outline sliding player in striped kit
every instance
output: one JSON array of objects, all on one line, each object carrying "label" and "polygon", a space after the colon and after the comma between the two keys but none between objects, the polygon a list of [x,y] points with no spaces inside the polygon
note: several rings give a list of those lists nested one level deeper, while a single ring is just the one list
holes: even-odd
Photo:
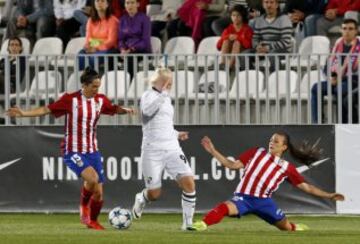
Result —
[{"label": "sliding player in striped kit", "polygon": [[284,152],[288,150],[294,158],[298,159],[302,164],[309,165],[320,157],[320,153],[317,147],[304,143],[300,149],[295,148],[291,143],[288,134],[279,132],[272,135],[269,144],[268,151],[264,148],[253,148],[242,153],[235,162],[218,152],[209,137],[204,137],[201,142],[204,149],[214,157],[225,167],[232,169],[239,169],[244,168],[244,173],[240,182],[235,191],[233,197],[229,200],[220,204],[206,214],[202,221],[194,223],[192,230],[199,231],[206,230],[208,226],[219,223],[225,216],[235,216],[240,217],[252,213],[281,230],[292,231],[299,231],[308,229],[307,225],[291,223],[286,217],[282,210],[278,208],[274,201],[271,198],[273,192],[277,190],[280,184],[286,179],[293,185],[303,191],[312,195],[336,201],[344,201],[344,196],[338,193],[328,193],[310,184],[305,182],[303,177],[298,173],[294,165],[281,158]]},{"label": "sliding player in striped kit", "polygon": [[143,174],[146,188],[141,192],[136,194],[135,201],[133,208],[133,217],[136,219],[140,218],[146,203],[157,200],[160,196],[161,192],[162,177],[164,170],[175,179],[182,190],[182,196],[183,222],[182,229],[187,231],[187,228],[192,226],[192,221],[195,209],[196,198],[195,185],[193,173],[179,144],[179,140],[183,141],[188,139],[188,132],[179,132],[174,129],[173,120],[174,111],[169,94],[172,84],[172,72],[166,68],[157,68],[154,75],[150,80],[151,88],[142,95],[140,104],[142,116],[142,128],[143,134],[141,160]]},{"label": "sliding player in striped kit", "polygon": [[66,93],[57,101],[47,106],[41,107],[28,111],[24,111],[17,107],[10,108],[6,113],[12,117],[33,117],[45,115],[50,113],[57,117],[64,115],[66,116],[65,129],[66,130],[64,140],[62,144],[63,158],[68,167],[84,180],[84,184],[81,191],[80,208],[80,219],[82,223],[93,229],[100,230],[105,229],[98,223],[97,219],[103,204],[103,192],[104,172],[100,154],[96,137],[96,127],[101,114],[106,114],[110,115],[119,114],[134,114],[134,110],[129,108],[124,108],[120,106],[111,104],[110,100],[104,94],[98,94],[98,90],[101,84],[100,77],[96,71],[87,67],[81,76],[82,89],[76,92],[70,94]]}]

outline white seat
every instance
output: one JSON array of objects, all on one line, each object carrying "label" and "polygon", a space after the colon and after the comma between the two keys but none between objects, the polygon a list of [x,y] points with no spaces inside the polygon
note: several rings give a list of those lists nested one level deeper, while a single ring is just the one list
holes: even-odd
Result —
[{"label": "white seat", "polygon": [[[127,93],[127,97],[131,99],[133,99],[137,98],[137,99],[141,98],[142,95],[145,90],[148,89],[149,85],[149,78],[156,72],[152,70],[147,72],[141,71],[137,72],[137,73],[134,77],[131,84],[130,85]],[[136,97],[135,94],[135,83],[136,85]]]},{"label": "white seat", "polygon": [[[304,100],[308,99],[309,92],[310,94],[311,92],[312,86],[319,81],[321,82],[322,81],[326,80],[325,74],[320,70],[312,70],[312,71],[305,73],[305,74],[302,79],[300,85],[300,98]],[[299,92],[297,88],[295,92],[291,95],[292,99],[297,99],[298,97]]]},{"label": "white seat", "polygon": [[[200,43],[197,52],[198,57],[197,60],[197,65],[201,67],[203,67],[213,65],[216,58],[220,53],[220,52],[217,48],[217,43],[220,38],[219,36],[216,36],[212,37],[208,37],[203,39]],[[190,67],[194,67],[195,65],[195,59],[193,59],[189,61],[188,66]],[[207,59],[204,57],[207,56]]]},{"label": "white seat", "polygon": [[151,43],[152,53],[155,54],[161,54],[162,48],[162,42],[158,37],[152,36],[151,37]]},{"label": "white seat", "polygon": [[[217,73],[216,71],[209,71],[206,73],[202,74],[200,78],[198,83],[198,87],[195,88],[193,92],[189,97],[192,99],[196,99],[196,90],[198,90],[198,94],[197,94],[199,99],[205,99],[207,95],[208,99],[211,99],[215,98],[216,93],[216,89],[219,94],[219,97],[225,96],[224,95],[228,89],[227,81],[230,85],[230,79],[228,82],[229,77],[227,76],[227,72],[221,70]],[[209,94],[208,90],[212,85],[214,90],[214,92]],[[218,85],[217,90],[216,87],[216,80]],[[200,91],[203,89],[205,91]]]},{"label": "white seat", "polygon": [[[152,54],[154,54],[155,58],[155,60],[152,59],[154,58],[150,56],[149,58],[149,62],[156,66],[156,60],[158,60],[160,55],[162,51],[162,42],[158,37],[152,36],[151,37],[151,44]],[[144,61],[142,60],[138,62],[138,66],[140,67],[144,67]],[[123,63],[119,63],[119,67],[123,68]]]},{"label": "white seat", "polygon": [[173,76],[173,83],[171,88],[170,93],[171,98],[177,98],[175,97],[182,98],[188,96],[193,93],[194,89],[194,73],[191,71],[178,71],[175,73],[174,71]]},{"label": "white seat", "polygon": [[[33,99],[37,98],[41,99],[45,99],[47,93],[49,98],[53,98],[58,94],[60,93],[62,81],[62,76],[60,72],[58,71],[53,70],[50,70],[46,71],[39,71],[32,80],[32,82],[29,91],[29,98]],[[19,97],[24,100],[27,96],[27,92],[25,91],[21,93],[20,92]],[[12,99],[16,97],[16,94],[11,94],[10,98]]]},{"label": "white seat", "polygon": [[126,91],[129,87],[130,80],[130,76],[128,72],[122,71],[109,71],[102,76],[101,81],[102,83],[100,87],[99,92],[108,96],[108,98],[113,100],[116,99],[122,99],[125,97],[125,93]]},{"label": "white seat", "polygon": [[151,17],[152,15],[159,14],[161,11],[162,5],[160,4],[147,4],[146,8],[146,12],[147,16]]},{"label": "white seat", "polygon": [[[316,65],[319,60],[320,60],[320,65],[323,66],[325,65],[327,57],[326,55],[329,54],[330,50],[330,40],[325,36],[311,36],[302,40],[301,45],[300,43],[298,54],[301,55],[300,58],[300,66],[303,67],[307,67],[308,65],[308,56],[310,56],[310,62],[309,66],[311,67]],[[298,58],[300,57],[295,57],[290,60],[290,66],[293,67],[297,67],[298,65]],[[322,54],[318,60],[318,54]]]},{"label": "white seat", "polygon": [[[84,48],[86,38],[84,37],[76,37],[78,38],[74,38],[69,41],[65,49],[64,55],[67,56],[67,66],[69,67],[73,67],[75,64],[75,59],[80,50]],[[57,65],[60,67],[64,67],[65,65],[65,59],[63,58],[61,58],[57,60]],[[52,61],[52,64],[55,65],[55,61]]]},{"label": "white seat", "polygon": [[[298,77],[296,72],[291,70],[279,70],[279,71],[271,73],[268,79],[267,87],[259,96],[259,98],[264,99],[266,99],[266,95],[268,91],[268,95],[269,99],[276,99],[277,97],[277,92],[278,90],[278,95],[280,99],[286,96],[288,87],[289,85],[290,94],[294,92],[295,92],[296,88],[297,80]],[[289,77],[288,78],[287,73],[289,73]]]},{"label": "white seat", "polygon": [[34,65],[36,61],[36,56],[40,56],[38,58],[38,63],[43,66],[46,65],[46,60],[45,56],[49,56],[48,59],[49,64],[54,59],[54,55],[61,55],[63,50],[63,44],[61,39],[56,37],[45,37],[47,38],[42,38],[36,41],[32,52],[32,56],[29,60],[31,65]]},{"label": "white seat", "polygon": [[[256,96],[256,87],[258,87],[258,94],[262,94],[260,93],[263,92],[264,88],[264,76],[263,72],[254,70],[250,70],[246,71],[241,71],[238,73],[238,77],[234,77],[234,80],[231,89],[229,93],[229,98],[233,99],[237,99],[237,96],[241,99],[246,99],[247,97],[247,92],[250,99],[251,98],[255,98]],[[238,95],[237,95],[237,91],[238,91]],[[236,83],[239,82],[238,84]]]},{"label": "white seat", "polygon": [[70,75],[65,85],[65,90],[66,92],[71,93],[76,91],[80,89],[81,89],[80,77],[82,73],[82,71],[78,71],[78,73],[74,72]]},{"label": "white seat", "polygon": [[[29,54],[30,54],[30,42],[27,38],[23,37],[20,37],[20,38],[22,42],[23,49],[22,54],[26,55]],[[8,45],[9,39],[7,39],[2,43],[0,53],[1,55],[5,55],[8,54]]]},{"label": "white seat", "polygon": [[181,37],[175,37],[167,41],[167,42],[164,49],[164,54],[169,56],[165,59],[163,58],[160,63],[171,67],[175,66],[175,56],[173,55],[178,55],[177,62],[176,66],[177,65],[182,64],[185,62],[185,55],[191,55],[186,59],[190,60],[194,57],[190,56],[194,54],[195,47],[195,43],[191,37],[179,36]]}]

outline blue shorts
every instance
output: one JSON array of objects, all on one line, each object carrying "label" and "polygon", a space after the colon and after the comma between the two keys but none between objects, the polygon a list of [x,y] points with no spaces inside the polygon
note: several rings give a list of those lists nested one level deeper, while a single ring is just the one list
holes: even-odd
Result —
[{"label": "blue shorts", "polygon": [[101,159],[101,155],[99,152],[89,153],[84,154],[73,152],[69,152],[71,153],[65,154],[63,158],[66,165],[79,177],[81,177],[81,174],[84,169],[90,166],[94,168],[97,173],[99,177],[99,183],[103,183],[105,179],[104,174],[103,165]]},{"label": "blue shorts", "polygon": [[229,200],[235,204],[239,212],[238,217],[244,216],[245,215],[251,213],[256,215],[270,224],[275,224],[275,223],[284,219],[285,215],[281,209],[277,207],[274,201],[270,198],[260,198],[252,196],[241,194],[236,192],[233,197]]}]

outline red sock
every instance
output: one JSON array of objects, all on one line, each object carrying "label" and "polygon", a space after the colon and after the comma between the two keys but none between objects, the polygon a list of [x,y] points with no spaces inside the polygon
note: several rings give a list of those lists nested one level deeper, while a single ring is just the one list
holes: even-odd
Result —
[{"label": "red sock", "polygon": [[221,203],[209,212],[203,219],[203,220],[208,226],[211,225],[219,223],[224,217],[228,215],[229,211],[227,206],[225,203]]},{"label": "red sock", "polygon": [[92,198],[91,198],[89,206],[90,206],[90,220],[93,221],[97,221],[98,216],[99,216],[101,209],[103,205],[103,201],[99,201],[95,200]]},{"label": "red sock", "polygon": [[296,231],[296,225],[295,224],[290,222],[291,227],[291,231]]},{"label": "red sock", "polygon": [[80,202],[81,205],[83,206],[87,206],[93,193],[85,189],[84,185],[81,189]]}]

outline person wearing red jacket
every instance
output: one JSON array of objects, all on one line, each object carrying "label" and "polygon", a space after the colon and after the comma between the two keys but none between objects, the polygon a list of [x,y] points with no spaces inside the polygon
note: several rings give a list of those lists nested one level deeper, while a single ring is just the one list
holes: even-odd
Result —
[{"label": "person wearing red jacket", "polygon": [[360,11],[360,1],[358,0],[329,0],[328,4],[326,5],[325,12],[324,16],[318,19],[317,22],[317,34],[320,35],[327,35],[329,29],[334,26],[341,25],[343,20],[344,14],[348,11]]},{"label": "person wearing red jacket", "polygon": [[235,63],[235,56],[227,57],[226,54],[237,54],[244,50],[252,47],[252,41],[253,31],[247,23],[248,21],[247,15],[247,11],[245,7],[241,5],[235,5],[230,11],[232,23],[224,30],[217,44],[217,48],[220,50],[222,55],[220,64],[220,68],[223,69],[226,63],[226,58],[228,58],[230,67],[234,67]]}]

